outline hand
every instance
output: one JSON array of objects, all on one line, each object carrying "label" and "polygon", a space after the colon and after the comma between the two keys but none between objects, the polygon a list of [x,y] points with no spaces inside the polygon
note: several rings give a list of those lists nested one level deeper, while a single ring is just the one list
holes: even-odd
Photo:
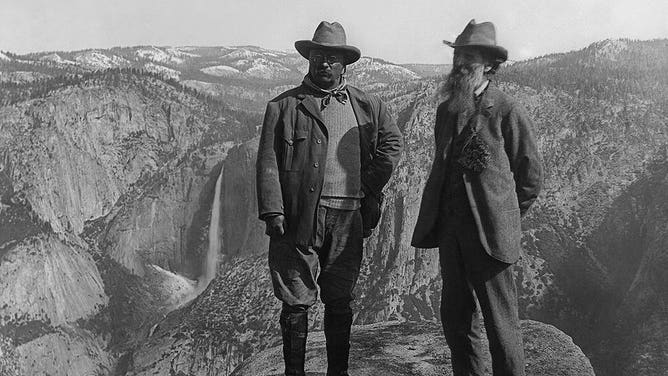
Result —
[{"label": "hand", "polygon": [[278,214],[280,215],[276,215],[266,218],[265,221],[266,227],[265,234],[271,237],[278,236],[283,236],[285,233],[285,216]]}]

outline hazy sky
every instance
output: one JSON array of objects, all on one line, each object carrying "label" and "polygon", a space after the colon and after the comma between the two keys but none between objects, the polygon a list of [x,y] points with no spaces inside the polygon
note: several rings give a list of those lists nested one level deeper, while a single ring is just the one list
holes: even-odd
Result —
[{"label": "hazy sky", "polygon": [[361,49],[363,55],[378,57],[398,63],[443,63],[451,60],[450,49],[442,44],[443,39],[453,40],[473,17],[477,22],[492,21],[496,24],[498,43],[509,50],[510,59],[518,60],[553,52],[561,52],[582,48],[595,41],[610,38],[628,38],[639,39],[668,38],[668,0],[435,0],[329,0],[0,0],[0,50],[22,53],[29,52],[140,45],[257,45],[268,48],[293,51],[294,40],[311,39],[314,29],[321,20],[338,21],[346,28],[349,43]]}]

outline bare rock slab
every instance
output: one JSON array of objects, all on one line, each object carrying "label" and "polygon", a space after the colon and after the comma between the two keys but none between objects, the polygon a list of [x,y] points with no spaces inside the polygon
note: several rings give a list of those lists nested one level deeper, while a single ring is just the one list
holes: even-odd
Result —
[{"label": "bare rock slab", "polygon": [[[356,376],[433,376],[452,375],[450,354],[445,342],[439,323],[429,322],[383,322],[375,324],[354,327],[351,342],[350,374]],[[522,322],[522,332],[524,340],[527,365],[527,375],[536,376],[584,376],[595,375],[589,360],[569,336],[553,326],[536,321],[526,320]],[[247,360],[236,368],[231,376],[283,376],[282,347],[277,346],[259,353]],[[325,341],[323,332],[310,333],[307,345],[306,366],[307,376],[326,376],[326,358]],[[489,353],[486,361],[491,364]],[[491,375],[491,370],[486,374]]]}]

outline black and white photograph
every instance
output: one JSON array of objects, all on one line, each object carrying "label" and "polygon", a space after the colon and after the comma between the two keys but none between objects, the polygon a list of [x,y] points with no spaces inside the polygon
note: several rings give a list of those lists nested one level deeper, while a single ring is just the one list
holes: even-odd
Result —
[{"label": "black and white photograph", "polygon": [[661,0],[460,1],[436,0],[192,0],[2,0],[0,8],[0,376],[668,376],[668,3]]}]

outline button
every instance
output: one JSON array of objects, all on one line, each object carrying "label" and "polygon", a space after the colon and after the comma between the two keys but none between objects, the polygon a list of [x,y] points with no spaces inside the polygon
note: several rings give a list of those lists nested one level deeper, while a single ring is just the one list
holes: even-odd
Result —
[{"label": "button", "polygon": [[322,142],[321,139],[316,139],[316,143],[319,144],[323,143]]},{"label": "button", "polygon": [[310,192],[314,192],[315,191],[315,187],[311,186],[309,189]]},{"label": "button", "polygon": [[319,163],[315,162],[313,165],[313,167],[318,168],[319,167]]},{"label": "button", "polygon": [[293,140],[289,140],[287,141],[288,145],[293,145]]},{"label": "button", "polygon": [[298,93],[297,98],[301,100],[305,99],[305,95],[303,94],[299,94]]}]

